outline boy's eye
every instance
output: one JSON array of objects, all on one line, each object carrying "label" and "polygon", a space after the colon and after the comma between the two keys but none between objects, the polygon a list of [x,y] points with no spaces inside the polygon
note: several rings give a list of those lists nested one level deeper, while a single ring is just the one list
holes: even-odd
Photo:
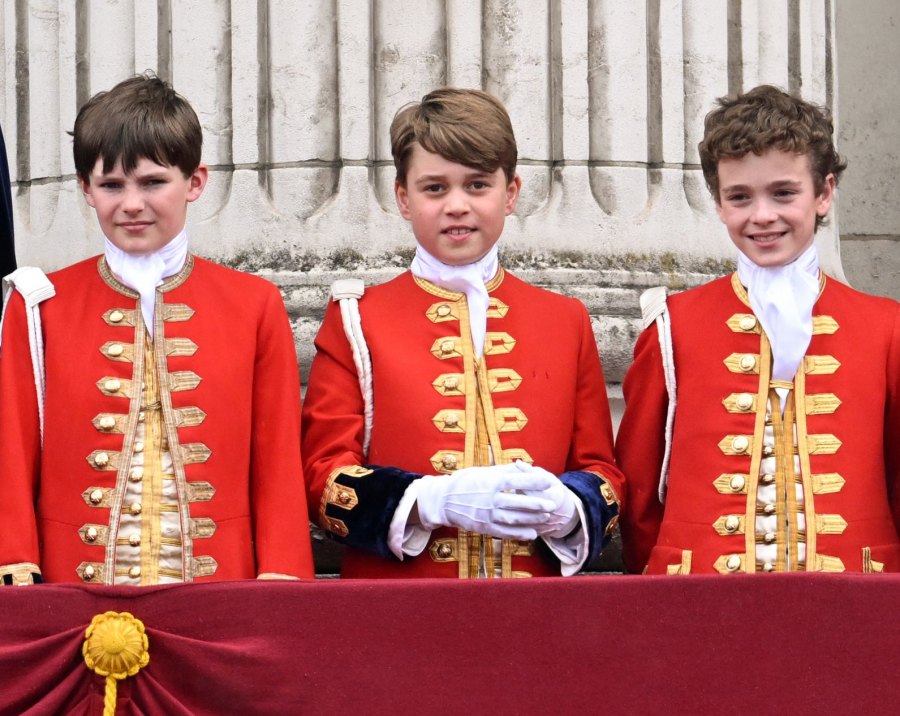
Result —
[{"label": "boy's eye", "polygon": [[489,183],[482,181],[473,181],[470,185],[472,189],[477,190],[481,190],[485,189],[489,187]]},{"label": "boy's eye", "polygon": [[736,203],[746,201],[749,199],[748,195],[744,193],[734,193],[726,196],[726,200],[730,202]]},{"label": "boy's eye", "polygon": [[424,187],[424,191],[428,193],[437,193],[443,190],[443,186],[435,183],[436,184],[429,184]]},{"label": "boy's eye", "polygon": [[117,189],[121,187],[121,182],[107,180],[100,182],[99,187],[105,189],[110,190]]}]

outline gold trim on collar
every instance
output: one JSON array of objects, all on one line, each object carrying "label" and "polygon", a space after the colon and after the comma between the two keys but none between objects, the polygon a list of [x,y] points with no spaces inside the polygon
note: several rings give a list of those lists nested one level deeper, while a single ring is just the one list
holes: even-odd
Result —
[{"label": "gold trim on collar", "polygon": [[[457,301],[466,295],[462,292],[456,292],[445,289],[427,280],[411,274],[414,281],[420,288],[433,295],[449,300]],[[501,265],[494,277],[484,285],[489,293],[497,289],[501,284],[505,276],[505,272]]]},{"label": "gold trim on collar", "polygon": [[[749,307],[751,306],[748,293],[746,289],[741,283],[738,272],[736,270],[731,276],[731,282],[733,290],[740,301]],[[826,274],[819,269],[819,291],[817,295],[817,300],[822,296],[826,283]]]},{"label": "gold trim on collar", "polygon": [[[101,277],[110,288],[130,298],[139,299],[139,293],[121,282],[114,274],[106,261],[105,256],[100,255],[98,259],[97,268]],[[164,293],[172,290],[183,284],[192,271],[194,264],[194,258],[192,254],[188,253],[183,267],[178,273],[165,279],[162,285],[157,287],[157,291]]]}]

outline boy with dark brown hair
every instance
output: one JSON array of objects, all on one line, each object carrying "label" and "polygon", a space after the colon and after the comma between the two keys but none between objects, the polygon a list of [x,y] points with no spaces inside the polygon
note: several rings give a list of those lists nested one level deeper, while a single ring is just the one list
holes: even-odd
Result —
[{"label": "boy with dark brown hair", "polygon": [[[5,495],[0,507],[0,575],[5,583],[25,584],[37,581],[137,585],[246,578],[312,577],[312,565],[301,470],[299,420],[300,391],[293,335],[280,294],[272,283],[213,264],[188,252],[186,207],[203,193],[209,170],[200,160],[202,136],[198,118],[188,102],[156,76],[136,76],[94,96],[79,112],[74,127],[74,153],[78,180],[88,204],[95,209],[105,240],[105,253],[51,274],[53,297],[35,305],[28,290],[11,295],[3,327],[0,360],[0,468]],[[41,370],[33,370],[33,361],[45,364],[46,384]],[[29,351],[29,336],[37,341],[37,350]]]},{"label": "boy with dark brown hair", "polygon": [[637,342],[634,363],[624,381],[626,407],[616,452],[629,483],[629,505],[622,517],[623,549],[628,570],[654,574],[783,572],[900,571],[900,440],[900,304],[860,293],[820,272],[814,238],[818,226],[826,219],[844,163],[833,146],[833,125],[827,110],[766,85],[741,95],[723,98],[707,116],[700,152],[702,167],[719,215],[739,252],[737,273],[666,299],[664,293],[642,296],[646,329]]}]

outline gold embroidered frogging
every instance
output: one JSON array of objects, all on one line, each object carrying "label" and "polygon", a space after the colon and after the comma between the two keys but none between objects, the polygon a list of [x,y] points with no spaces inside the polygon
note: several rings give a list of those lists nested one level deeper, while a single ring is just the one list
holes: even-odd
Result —
[{"label": "gold embroidered frogging", "polygon": [[[86,505],[110,510],[108,523],[87,523],[78,530],[83,543],[105,549],[102,558],[81,563],[76,570],[83,581],[142,585],[192,580],[196,576],[214,573],[216,566],[212,558],[193,559],[193,540],[208,538],[215,532],[215,523],[207,518],[190,520],[189,502],[212,499],[215,489],[207,483],[186,483],[184,465],[206,461],[211,453],[203,443],[179,445],[177,427],[200,425],[207,415],[198,406],[172,409],[171,392],[195,389],[202,378],[191,371],[167,372],[168,356],[193,356],[198,346],[186,338],[165,336],[166,323],[189,321],[195,311],[184,304],[165,305],[163,294],[181,284],[190,273],[194,261],[190,256],[183,270],[160,288],[156,298],[154,342],[144,328],[139,310],[119,306],[108,310],[102,316],[110,327],[128,330],[134,341],[116,340],[104,342],[99,351],[111,361],[134,363],[131,380],[106,375],[96,385],[104,395],[123,399],[123,412],[99,414],[91,421],[98,432],[123,435],[122,451],[94,450],[86,458],[95,470],[117,472],[116,488],[90,486],[81,493]],[[134,301],[138,295],[117,281],[101,258],[98,268],[107,284]]]},{"label": "gold embroidered frogging", "polygon": [[[463,373],[440,372],[432,382],[435,392],[444,397],[465,396],[465,410],[441,409],[431,419],[438,432],[465,434],[465,450],[440,449],[430,459],[437,473],[450,474],[463,467],[507,463],[517,459],[533,462],[524,450],[503,450],[500,434],[522,431],[529,418],[517,407],[494,408],[492,394],[517,390],[523,381],[512,369],[487,369],[488,356],[512,352],[516,345],[515,337],[505,332],[486,332],[482,361],[477,361],[469,327],[469,312],[465,295],[443,289],[416,277],[416,283],[424,290],[442,299],[425,310],[425,318],[453,333],[434,340],[428,351],[439,360],[463,359]],[[512,557],[533,554],[533,545],[513,540],[500,540],[476,533],[459,530],[456,540],[446,539],[436,540],[429,548],[428,554],[436,562],[457,562],[459,579],[529,577],[530,573],[512,570]],[[492,295],[487,312],[488,318],[504,318],[510,307]],[[486,286],[490,292],[502,283],[503,270]]]},{"label": "gold embroidered frogging", "polygon": [[[758,393],[732,393],[721,402],[728,413],[757,413],[753,435],[724,435],[718,445],[726,456],[751,459],[749,473],[737,472],[719,475],[712,485],[719,493],[747,495],[746,514],[721,515],[711,527],[721,536],[745,534],[745,553],[722,554],[715,562],[716,570],[723,573],[765,571],[844,571],[840,559],[818,553],[816,535],[821,534],[841,534],[847,524],[840,515],[816,514],[814,495],[840,491],[844,480],[837,475],[812,475],[810,455],[835,454],[840,447],[840,439],[830,434],[808,435],[806,416],[833,413],[841,403],[834,394],[806,394],[806,374],[831,374],[839,368],[840,363],[830,356],[806,356],[792,383],[771,380],[771,352],[768,338],[750,314],[734,314],[726,323],[733,332],[760,334],[759,354],[731,354],[723,361],[730,372],[759,375]],[[837,322],[829,316],[815,316],[813,324],[813,334],[831,334],[838,330]],[[737,295],[749,306],[749,300],[735,273],[732,283]]]}]

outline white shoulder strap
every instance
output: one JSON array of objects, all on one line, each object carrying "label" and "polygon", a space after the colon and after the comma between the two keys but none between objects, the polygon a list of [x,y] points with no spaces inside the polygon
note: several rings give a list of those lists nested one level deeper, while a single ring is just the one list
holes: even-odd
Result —
[{"label": "white shoulder strap", "polygon": [[360,388],[364,403],[364,434],[363,449],[364,455],[368,455],[373,422],[373,396],[371,360],[362,327],[358,303],[365,290],[364,282],[359,279],[341,279],[332,283],[332,300],[339,302],[344,329],[351,347],[354,361],[357,371]]},{"label": "white shoulder strap", "polygon": [[677,391],[670,317],[667,306],[665,287],[654,287],[643,292],[640,298],[644,329],[656,322],[661,352],[668,401],[665,430],[665,449],[660,474],[658,491],[660,502],[664,503],[666,495],[672,440],[674,418],[677,401]]},{"label": "white shoulder strap", "polygon": [[46,383],[44,360],[44,351],[39,304],[55,295],[55,289],[43,271],[35,267],[22,267],[3,278],[3,313],[0,319],[0,340],[2,340],[2,322],[5,317],[8,301],[14,288],[21,293],[25,301],[29,343],[33,368],[38,405],[41,439],[43,445],[44,417],[44,407]]}]

